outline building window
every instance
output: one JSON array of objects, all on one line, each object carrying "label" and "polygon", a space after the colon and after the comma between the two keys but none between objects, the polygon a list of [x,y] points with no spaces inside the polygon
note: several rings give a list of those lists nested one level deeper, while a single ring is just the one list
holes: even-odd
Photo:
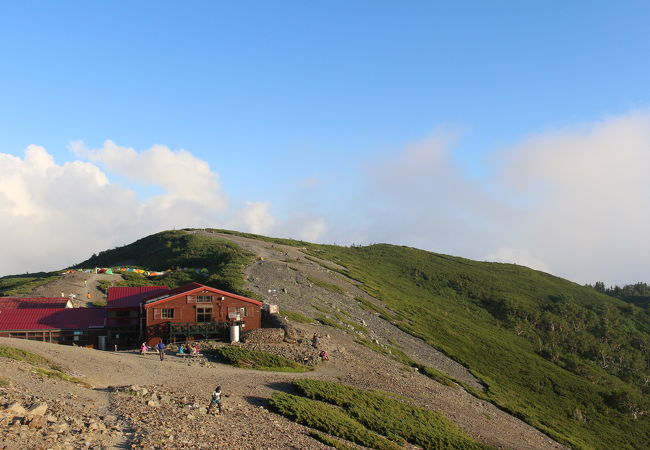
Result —
[{"label": "building window", "polygon": [[174,309],[164,309],[164,307],[161,311],[161,318],[166,319],[173,319],[174,317]]},{"label": "building window", "polygon": [[196,302],[199,303],[211,303],[212,301],[212,297],[207,295],[200,295],[196,296]]},{"label": "building window", "polygon": [[128,317],[129,315],[129,311],[116,311],[116,317]]},{"label": "building window", "polygon": [[204,307],[202,308],[197,308],[196,318],[196,322],[199,323],[211,322],[212,320],[212,308],[210,307]]},{"label": "building window", "polygon": [[241,318],[248,317],[250,314],[250,308],[246,307],[229,307],[228,310],[228,318],[231,319],[236,319],[238,316],[240,321]]}]

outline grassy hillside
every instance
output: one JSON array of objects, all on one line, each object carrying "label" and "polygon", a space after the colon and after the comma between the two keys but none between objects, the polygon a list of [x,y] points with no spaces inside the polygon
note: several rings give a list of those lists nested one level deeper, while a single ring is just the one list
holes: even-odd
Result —
[{"label": "grassy hillside", "polygon": [[[228,232],[275,243],[295,246],[320,260],[328,260],[346,268],[341,272],[356,281],[359,287],[386,305],[382,308],[358,298],[360,306],[373,309],[400,328],[441,350],[470,369],[487,386],[484,392],[468,390],[521,418],[556,439],[576,448],[644,448],[650,440],[650,320],[648,309],[556,277],[516,265],[479,262],[410,248],[383,244],[349,248]],[[228,241],[181,231],[170,231],[149,236],[132,244],[95,255],[78,267],[133,265],[152,270],[190,267],[204,271],[172,271],[154,282],[174,287],[189,281],[197,281],[246,295],[243,285],[243,270],[254,257]],[[150,280],[133,276],[126,284],[153,284]]]},{"label": "grassy hillside", "polygon": [[405,247],[381,244],[364,247],[338,247],[224,231],[272,242],[299,247],[316,257],[334,262],[346,268],[342,273],[356,280],[360,288],[384,302],[389,309],[376,311],[404,330],[424,340],[466,366],[487,385],[486,391],[473,393],[487,399],[562,442],[577,448],[643,448],[650,440],[650,319],[648,310],[554,276],[516,265],[479,262]]},{"label": "grassy hillside", "polygon": [[[252,295],[244,288],[243,277],[243,269],[253,260],[253,256],[234,244],[224,240],[192,234],[181,230],[162,232],[146,237],[128,245],[102,252],[75,266],[77,268],[100,267],[112,267],[126,265],[154,271],[174,269],[163,276],[150,279],[134,274],[125,274],[125,281],[117,285],[164,285],[173,288],[192,281],[210,285],[227,291],[244,295]],[[186,268],[195,270],[181,270]]]},{"label": "grassy hillside", "polygon": [[515,265],[477,262],[404,247],[385,245],[346,248],[335,246],[308,245],[308,251],[318,257],[330,260],[347,268],[345,273],[358,281],[361,288],[385,302],[392,312],[389,316],[396,325],[440,349],[472,370],[488,386],[487,393],[478,393],[557,439],[578,448],[639,448],[650,441],[647,388],[650,340],[648,315],[642,309],[559,278]]},{"label": "grassy hillside", "polygon": [[48,283],[57,279],[59,275],[54,272],[49,273],[43,272],[38,273],[21,275],[13,275],[2,277],[0,279],[0,296],[21,296],[31,294],[35,288]]}]

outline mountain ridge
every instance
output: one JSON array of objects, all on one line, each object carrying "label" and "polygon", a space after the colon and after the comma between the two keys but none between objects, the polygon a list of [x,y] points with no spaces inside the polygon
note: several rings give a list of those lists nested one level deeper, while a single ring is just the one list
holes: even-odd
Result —
[{"label": "mountain ridge", "polygon": [[[467,368],[480,383],[472,385],[459,379],[459,372],[449,377],[474,395],[491,402],[564,443],[577,448],[634,448],[648,439],[647,390],[640,376],[647,373],[647,360],[643,361],[643,350],[648,348],[648,314],[641,308],[554,276],[516,265],[482,262],[405,247],[384,244],[362,247],[327,246],[300,241],[270,238],[223,230],[198,230],[188,229],[151,235],[122,248],[105,251],[81,264],[107,266],[124,261],[125,256],[137,256],[129,261],[159,263],[151,269],[206,263],[210,273],[172,271],[166,281],[183,282],[199,276],[203,282],[222,283],[237,291],[279,304],[285,311],[349,331],[358,313],[340,311],[369,311],[424,343],[432,352],[440,351]],[[424,372],[429,369],[436,375],[435,361],[424,364],[422,356],[385,340],[380,346],[363,336],[355,336],[357,342],[398,359]],[[322,270],[300,274],[308,264],[317,264]],[[283,273],[285,287],[275,286],[273,280]],[[310,295],[299,291],[308,284]]]}]

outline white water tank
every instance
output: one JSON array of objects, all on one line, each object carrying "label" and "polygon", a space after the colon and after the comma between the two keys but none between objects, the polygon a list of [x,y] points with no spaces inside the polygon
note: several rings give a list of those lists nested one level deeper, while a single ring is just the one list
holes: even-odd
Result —
[{"label": "white water tank", "polygon": [[238,325],[231,325],[230,328],[230,339],[231,343],[238,342],[239,342],[240,338],[240,326]]},{"label": "white water tank", "polygon": [[98,348],[101,350],[106,350],[107,344],[107,336],[98,336]]}]

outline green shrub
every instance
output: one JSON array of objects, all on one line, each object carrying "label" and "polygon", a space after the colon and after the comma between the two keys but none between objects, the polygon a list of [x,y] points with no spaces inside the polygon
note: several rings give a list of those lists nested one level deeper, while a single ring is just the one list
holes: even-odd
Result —
[{"label": "green shrub", "polygon": [[312,368],[280,356],[261,351],[248,349],[236,346],[225,346],[214,350],[215,355],[224,362],[238,367],[269,371],[294,372],[303,372],[312,370]]},{"label": "green shrub", "polygon": [[348,440],[367,447],[384,450],[396,450],[401,447],[370,431],[337,407],[320,402],[285,393],[274,393],[269,404],[278,412],[296,422]]},{"label": "green shrub", "polygon": [[280,315],[286,316],[288,320],[300,323],[312,323],[315,321],[314,320],[301,314],[300,313],[288,310],[281,310]]},{"label": "green shrub", "polygon": [[327,316],[323,315],[319,315],[321,316],[316,317],[316,321],[317,321],[323,325],[329,326],[335,328],[343,330],[344,329],[342,325]]},{"label": "green shrub", "polygon": [[44,368],[38,367],[33,370],[38,373],[47,377],[57,379],[82,385],[88,388],[92,387],[88,383],[77,377],[72,376],[66,373],[59,368],[54,367],[52,368]]},{"label": "green shrub", "polygon": [[0,357],[3,357],[26,362],[32,365],[49,365],[50,363],[47,359],[39,355],[20,349],[4,346],[0,346]]},{"label": "green shrub", "polygon": [[403,440],[426,449],[483,449],[488,447],[475,442],[453,423],[437,412],[412,406],[391,396],[390,394],[378,391],[369,391],[331,382],[316,380],[300,379],[294,381],[294,385],[305,395],[311,399],[324,401],[343,408],[348,414],[369,429],[398,442]]},{"label": "green shrub", "polygon": [[309,431],[309,436],[322,443],[329,446],[337,449],[338,450],[356,450],[356,448],[345,444],[338,440],[322,434],[316,431]]},{"label": "green shrub", "polygon": [[336,293],[341,294],[344,292],[342,288],[337,285],[313,278],[308,277],[307,279],[313,284],[316,286],[320,287],[333,293]]}]

